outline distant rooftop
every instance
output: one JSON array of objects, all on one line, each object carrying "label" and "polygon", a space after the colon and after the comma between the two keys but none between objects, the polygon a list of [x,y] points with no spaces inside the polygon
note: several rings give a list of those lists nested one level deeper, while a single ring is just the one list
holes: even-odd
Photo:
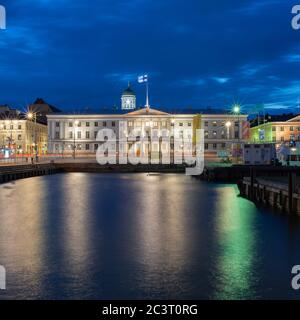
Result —
[{"label": "distant rooftop", "polygon": [[[119,108],[115,107],[106,107],[97,109],[93,108],[85,108],[72,111],[68,112],[63,112],[63,114],[68,115],[72,115],[70,114],[77,115],[92,115],[96,114],[109,115],[122,115],[130,113],[130,111],[128,110],[123,110]],[[206,108],[199,109],[195,108],[167,109],[161,108],[151,107],[151,109],[155,109],[163,113],[178,114],[228,114],[231,113],[224,109]],[[138,115],[139,111],[141,111],[145,109],[145,107],[140,107],[133,110],[132,111],[133,113],[137,113]]]}]

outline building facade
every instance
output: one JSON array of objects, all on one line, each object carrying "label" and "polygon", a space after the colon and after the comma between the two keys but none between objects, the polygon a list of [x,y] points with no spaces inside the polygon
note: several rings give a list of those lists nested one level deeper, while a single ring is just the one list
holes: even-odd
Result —
[{"label": "building facade", "polygon": [[[49,153],[63,156],[75,154],[79,156],[82,155],[95,154],[102,142],[97,141],[97,136],[100,129],[106,130],[109,129],[113,130],[117,138],[117,143],[121,135],[128,137],[134,131],[138,137],[143,137],[147,136],[155,129],[160,137],[165,129],[170,133],[171,143],[170,150],[172,153],[172,139],[181,139],[185,133],[185,139],[195,140],[196,129],[204,129],[204,135],[206,159],[210,159],[213,161],[219,161],[222,157],[231,155],[233,148],[240,148],[249,137],[247,129],[249,126],[246,115],[193,113],[194,114],[173,114],[146,107],[134,111],[123,114],[100,114],[84,115],[52,114],[48,115],[48,135],[49,139],[48,148]],[[138,143],[136,143],[137,153],[143,152]],[[127,150],[135,143],[128,140]],[[125,122],[126,126],[119,126]],[[161,152],[159,145],[157,152]],[[120,151],[116,145],[117,152]]]},{"label": "building facade", "polygon": [[42,124],[36,123],[32,121],[21,119],[14,118],[10,119],[0,120],[0,146],[1,150],[0,157],[7,157],[7,155],[24,155],[37,154],[42,155],[47,153],[48,131],[47,126]]},{"label": "building facade", "polygon": [[300,115],[286,121],[276,122],[270,122],[251,128],[250,133],[250,138],[251,142],[258,143],[268,143],[272,142],[277,144],[290,141],[300,141]]}]

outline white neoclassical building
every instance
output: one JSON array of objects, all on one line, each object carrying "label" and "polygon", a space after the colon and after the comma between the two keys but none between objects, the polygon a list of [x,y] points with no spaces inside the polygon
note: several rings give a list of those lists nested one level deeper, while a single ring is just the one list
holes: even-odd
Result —
[{"label": "white neoclassical building", "polygon": [[[234,152],[241,150],[248,137],[248,126],[247,115],[238,115],[222,113],[218,113],[214,114],[203,111],[198,113],[188,113],[176,114],[165,112],[155,109],[146,107],[125,113],[116,113],[114,112],[98,114],[54,114],[48,115],[48,153],[52,154],[65,156],[69,155],[84,156],[95,154],[102,142],[97,139],[99,130],[103,130],[104,136],[108,131],[112,129],[116,136],[116,148],[117,152],[121,151],[118,147],[118,141],[120,137],[128,137],[128,149],[135,143],[137,154],[145,151],[139,143],[139,138],[150,135],[155,130],[160,136],[164,130],[170,133],[170,152],[172,152],[174,145],[174,139],[184,138],[194,141],[195,137],[196,129],[204,129],[204,139],[205,157],[207,161],[219,161],[225,157],[234,157]],[[129,140],[130,134],[134,131],[137,138],[136,143]],[[161,152],[159,144],[156,151]],[[125,128],[122,124],[126,123]]]}]

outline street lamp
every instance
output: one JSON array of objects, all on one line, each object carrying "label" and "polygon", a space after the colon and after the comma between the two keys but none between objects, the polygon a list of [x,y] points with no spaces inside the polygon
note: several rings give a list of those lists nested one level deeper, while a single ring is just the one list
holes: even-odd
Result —
[{"label": "street lamp", "polygon": [[238,141],[236,151],[236,160],[238,163],[239,156],[238,151],[239,153],[240,143],[240,135],[241,131],[240,124],[240,116],[241,106],[238,104],[234,104],[233,107],[233,112],[236,116],[237,114],[238,122],[238,135],[237,139]]},{"label": "street lamp", "polygon": [[80,121],[76,120],[74,122],[74,131],[73,129],[74,135],[73,133],[74,137],[73,136],[74,140],[73,153],[73,157],[75,161],[76,155],[76,126],[80,125],[79,124],[79,122]]},{"label": "street lamp", "polygon": [[232,125],[233,124],[229,121],[228,120],[225,124],[225,125],[227,129],[227,138],[230,139],[230,129]]},{"label": "street lamp", "polygon": [[35,149],[35,155],[37,161],[38,153],[37,134],[36,130],[37,120],[37,114],[33,112],[29,111],[26,115],[27,119],[34,122],[34,143],[32,144],[33,146],[34,151]]},{"label": "street lamp", "polygon": [[233,113],[235,114],[239,114],[241,109],[240,105],[236,104],[233,106]]}]

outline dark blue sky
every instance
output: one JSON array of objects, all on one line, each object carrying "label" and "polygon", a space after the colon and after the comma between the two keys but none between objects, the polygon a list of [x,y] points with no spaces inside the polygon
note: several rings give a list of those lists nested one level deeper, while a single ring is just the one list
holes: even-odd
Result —
[{"label": "dark blue sky", "polygon": [[281,108],[295,108],[300,97],[300,31],[291,29],[292,7],[298,1],[282,0],[100,0],[0,0],[0,4],[5,5],[7,12],[7,31],[0,30],[0,65],[1,85],[0,104],[8,103],[16,107],[22,107],[40,97],[61,108],[70,110],[88,106],[95,109],[105,106],[120,105],[120,93],[127,86],[127,81],[131,81],[137,93],[139,106],[145,104],[144,87],[135,82],[139,74],[148,73],[150,77],[151,104],[158,108],[184,108],[190,106],[197,108],[209,106],[227,108],[234,102],[241,102],[247,108],[259,103],[264,103],[267,109],[282,112]]}]

